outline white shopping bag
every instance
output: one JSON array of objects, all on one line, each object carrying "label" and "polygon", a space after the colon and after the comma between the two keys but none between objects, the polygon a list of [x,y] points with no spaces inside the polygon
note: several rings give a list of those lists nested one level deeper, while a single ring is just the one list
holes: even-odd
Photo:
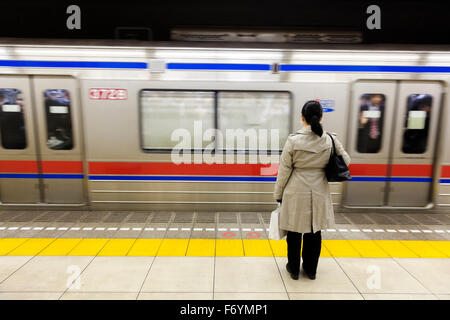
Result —
[{"label": "white shopping bag", "polygon": [[276,240],[280,240],[287,236],[287,231],[283,230],[279,228],[279,218],[281,211],[281,207],[279,203],[277,207],[273,212],[272,210],[271,216],[269,230],[269,239]]}]

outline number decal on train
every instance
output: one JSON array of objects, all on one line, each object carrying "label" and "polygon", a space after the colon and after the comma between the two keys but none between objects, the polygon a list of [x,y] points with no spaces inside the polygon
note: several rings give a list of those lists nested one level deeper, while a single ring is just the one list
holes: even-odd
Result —
[{"label": "number decal on train", "polygon": [[110,88],[90,88],[89,91],[89,96],[91,100],[127,100],[128,96],[127,91],[126,89]]}]

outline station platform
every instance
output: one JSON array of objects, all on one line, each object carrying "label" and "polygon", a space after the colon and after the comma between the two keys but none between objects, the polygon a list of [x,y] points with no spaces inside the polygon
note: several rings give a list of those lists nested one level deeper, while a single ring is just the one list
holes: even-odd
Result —
[{"label": "station platform", "polygon": [[125,299],[202,300],[346,299],[450,299],[450,215],[419,213],[335,213],[336,228],[322,231],[323,244],[316,281],[301,275],[300,280],[292,280],[286,270],[286,241],[267,240],[271,212],[132,212],[80,211],[1,211],[0,216],[0,299]]}]

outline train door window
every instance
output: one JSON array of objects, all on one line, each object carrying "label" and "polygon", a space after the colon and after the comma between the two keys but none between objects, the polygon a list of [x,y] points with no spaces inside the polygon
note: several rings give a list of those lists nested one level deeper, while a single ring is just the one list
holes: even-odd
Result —
[{"label": "train door window", "polygon": [[71,118],[70,97],[68,90],[62,89],[49,89],[44,91],[47,127],[47,146],[53,150],[69,150],[73,149],[74,140],[73,139]]},{"label": "train door window", "polygon": [[2,146],[5,149],[25,149],[27,144],[26,138],[24,118],[24,103],[21,92],[20,90],[11,88],[0,88],[0,131]]},{"label": "train door window", "polygon": [[[218,94],[218,127],[224,135],[225,144],[218,148],[241,150],[265,150],[278,151],[282,149],[290,131],[290,124],[291,96],[289,92],[256,92],[234,91],[220,91]],[[238,139],[240,129],[241,133],[243,139]]]},{"label": "train door window", "polygon": [[429,129],[432,100],[432,96],[428,94],[412,94],[408,96],[407,101],[406,115],[404,124],[402,148],[402,152],[408,154],[420,154],[426,151]]},{"label": "train door window", "polygon": [[358,124],[357,147],[357,151],[360,153],[378,153],[382,146],[383,123],[384,119],[384,111],[386,99],[385,95],[377,93],[370,94],[364,94],[360,96],[359,111]]},{"label": "train door window", "polygon": [[170,150],[175,147],[185,149],[196,149],[205,148],[213,142],[213,138],[209,139],[203,139],[203,133],[207,130],[214,129],[215,92],[209,91],[191,91],[145,90],[140,91],[141,119],[141,141],[143,150],[155,150],[159,149]]}]

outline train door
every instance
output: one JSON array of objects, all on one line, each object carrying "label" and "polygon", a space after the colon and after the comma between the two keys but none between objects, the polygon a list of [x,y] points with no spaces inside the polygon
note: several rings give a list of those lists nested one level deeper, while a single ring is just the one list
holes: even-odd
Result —
[{"label": "train door", "polygon": [[353,178],[347,185],[344,200],[345,206],[406,207],[424,207],[430,202],[433,176],[433,167],[442,89],[440,82],[394,81],[358,81],[353,85],[352,110],[350,118],[351,131],[349,147],[349,152],[352,159],[351,170]]},{"label": "train door", "polygon": [[[19,105],[24,118],[23,127],[18,123],[5,125],[12,131],[25,132],[25,148],[10,150],[2,150],[1,160],[7,160],[0,169],[3,175],[1,181],[0,198],[3,203],[79,204],[84,202],[84,185],[83,174],[81,128],[77,81],[69,77],[34,76],[29,78],[21,77],[21,85],[11,82],[12,77],[2,78],[0,83],[4,88],[20,90],[22,94],[12,105]],[[6,107],[6,112],[14,112],[13,107]],[[3,138],[4,124],[0,124]],[[15,107],[16,113],[20,109]],[[5,164],[11,166],[6,169]],[[5,171],[9,171],[5,177]],[[4,119],[5,110],[2,115]]]},{"label": "train door", "polygon": [[44,203],[80,203],[84,200],[82,153],[83,148],[82,143],[78,90],[77,81],[69,77],[52,77],[41,76],[33,78],[34,96],[38,134],[42,173],[42,182],[44,189]]},{"label": "train door", "polygon": [[36,147],[34,119],[33,113],[31,91],[29,78],[26,76],[0,76],[0,138],[1,142],[0,147],[0,199],[2,203],[36,203],[41,201],[38,162],[38,151]]}]

